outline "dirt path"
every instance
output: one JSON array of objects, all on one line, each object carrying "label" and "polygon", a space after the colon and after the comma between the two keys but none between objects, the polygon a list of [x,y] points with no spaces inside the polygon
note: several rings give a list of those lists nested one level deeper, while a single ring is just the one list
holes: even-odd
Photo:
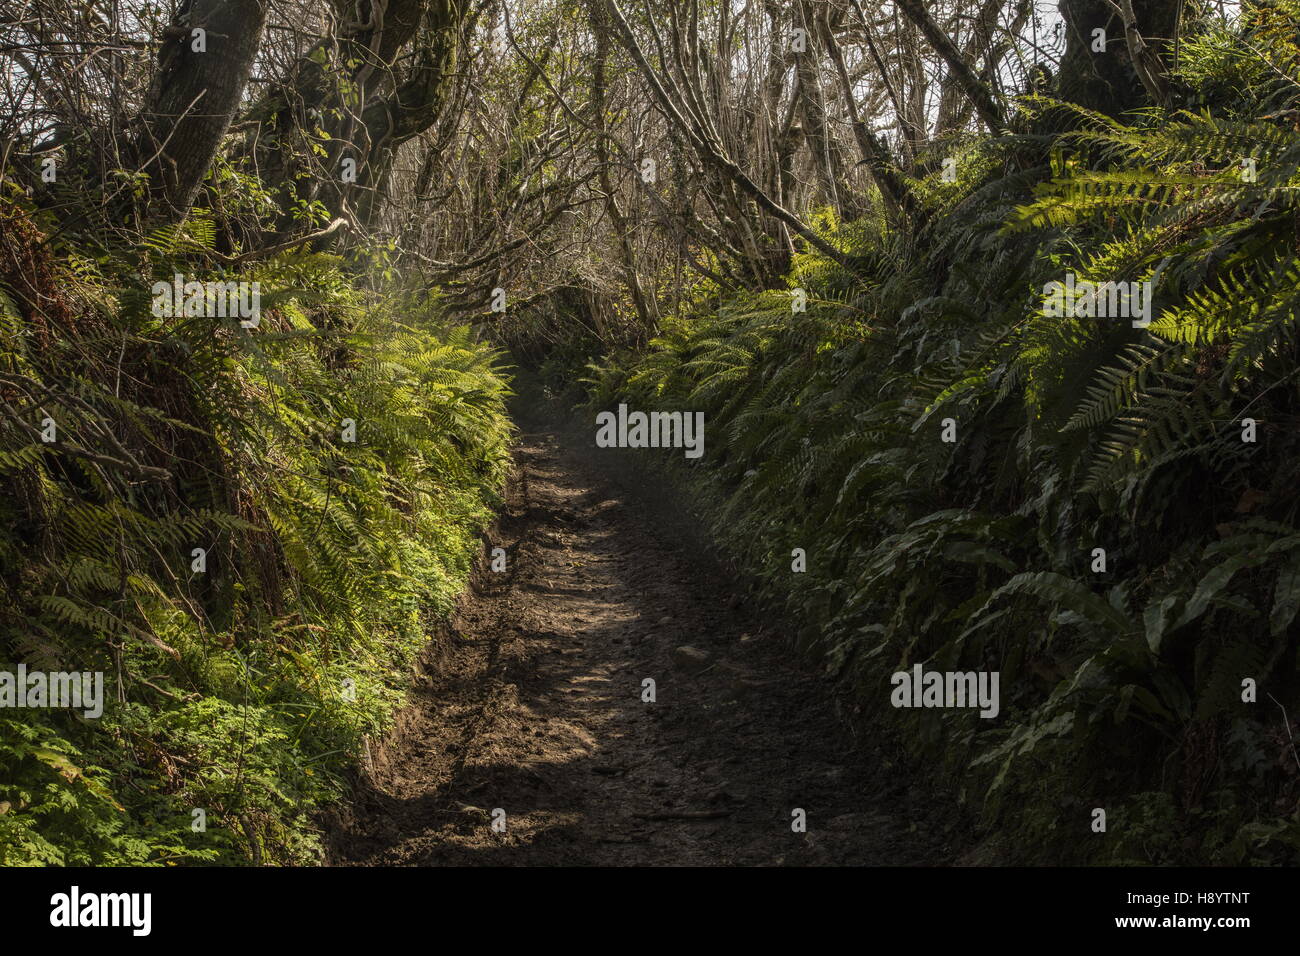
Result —
[{"label": "dirt path", "polygon": [[[440,636],[427,656],[421,679],[389,740],[379,747],[350,819],[330,834],[331,862],[340,865],[910,864],[941,860],[944,852],[910,807],[916,796],[906,784],[890,783],[874,757],[837,718],[833,693],[826,681],[795,662],[780,630],[746,608],[719,567],[684,544],[661,509],[609,479],[603,460],[566,433],[540,428],[522,435],[516,454],[519,472],[491,544],[508,550],[507,573],[481,572],[463,599],[450,634]],[[806,812],[807,833],[792,832],[792,810]],[[656,702],[642,702],[644,678],[656,681]],[[505,832],[493,831],[491,813],[505,810]]]}]

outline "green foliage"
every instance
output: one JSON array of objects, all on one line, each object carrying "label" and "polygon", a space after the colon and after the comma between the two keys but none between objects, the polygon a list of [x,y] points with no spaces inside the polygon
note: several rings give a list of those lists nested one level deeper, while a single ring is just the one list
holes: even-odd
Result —
[{"label": "green foliage", "polygon": [[[920,236],[857,237],[861,276],[807,254],[789,284],[808,290],[808,312],[793,314],[787,292],[738,295],[670,322],[647,354],[617,357],[589,368],[590,405],[704,411],[709,451],[699,463],[672,463],[698,493],[716,534],[756,577],[761,594],[804,623],[798,638],[857,686],[863,717],[893,730],[912,758],[947,768],[986,827],[1015,833],[1026,859],[1166,863],[1271,863],[1300,860],[1300,769],[1280,704],[1298,713],[1296,622],[1300,601],[1300,518],[1293,486],[1300,477],[1297,194],[1300,171],[1295,3],[1279,3],[1234,33],[1216,32],[1191,42],[1208,57],[1185,71],[1204,107],[1126,124],[1061,103],[1029,102],[1030,115],[1057,113],[1064,133],[993,140],[965,152],[958,183],[925,182],[919,195],[939,213]],[[999,670],[1003,712],[992,722],[955,710],[891,709],[889,675],[919,662],[938,670]],[[1139,329],[1126,319],[1064,318],[1044,312],[1044,285],[1071,270],[1080,280],[1152,282],[1155,321]],[[1110,807],[1109,834],[1088,840],[1089,811]],[[790,573],[791,549],[807,550],[808,573]],[[1258,682],[1258,702],[1242,702],[1243,679]],[[939,440],[943,420],[956,422],[956,443]],[[1258,441],[1242,442],[1244,419],[1257,422]],[[1254,158],[1258,180],[1242,178],[1243,158]],[[1094,570],[1093,548],[1105,548],[1106,570]]]},{"label": "green foliage", "polygon": [[[310,862],[320,854],[312,813],[342,792],[341,774],[384,729],[432,624],[448,613],[467,576],[505,473],[509,433],[499,356],[460,328],[445,327],[428,298],[387,286],[382,295],[359,291],[355,264],[322,253],[294,252],[224,272],[215,257],[213,221],[202,215],[91,259],[74,246],[56,261],[19,197],[0,208],[8,262],[26,264],[0,277],[0,484],[0,662],[43,669],[105,672],[105,713],[97,720],[57,710],[7,711],[0,722],[0,864],[169,864],[203,862]],[[262,315],[256,330],[233,319],[153,316],[147,287],[178,272],[206,280],[260,282]],[[244,181],[218,170],[251,207],[261,201]],[[43,444],[37,434],[45,416],[57,422],[59,441]],[[206,571],[191,570],[194,548],[206,550]],[[206,832],[191,829],[196,808],[206,812]],[[345,419],[355,422],[355,443],[342,438]]]}]

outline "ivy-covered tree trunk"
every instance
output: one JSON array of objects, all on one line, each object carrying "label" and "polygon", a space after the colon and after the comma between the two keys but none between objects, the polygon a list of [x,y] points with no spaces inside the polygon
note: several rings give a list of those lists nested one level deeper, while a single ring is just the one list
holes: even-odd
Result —
[{"label": "ivy-covered tree trunk", "polygon": [[[287,83],[273,87],[248,113],[263,129],[250,153],[260,176],[280,193],[285,213],[279,228],[288,234],[300,227],[290,210],[320,201],[331,218],[341,215],[360,227],[371,222],[379,206],[397,147],[428,129],[437,119],[460,55],[461,34],[474,15],[470,5],[454,0],[390,0],[359,5],[363,18],[345,25],[335,37],[320,42],[299,60]],[[325,150],[320,161],[311,155],[317,145]]]}]

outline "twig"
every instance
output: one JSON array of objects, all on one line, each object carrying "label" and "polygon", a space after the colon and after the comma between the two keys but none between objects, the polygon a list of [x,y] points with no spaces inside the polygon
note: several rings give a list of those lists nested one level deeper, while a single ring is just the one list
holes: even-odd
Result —
[{"label": "twig", "polygon": [[1268,696],[1282,711],[1284,719],[1284,726],[1286,730],[1291,744],[1291,748],[1298,767],[1300,767],[1300,752],[1297,752],[1293,734],[1292,735],[1289,719],[1285,708],[1270,692]]},{"label": "twig", "polygon": [[210,253],[227,264],[236,264],[273,255],[292,248],[327,237],[345,226],[352,226],[346,218],[338,217],[327,226],[312,233],[296,237],[274,245],[261,248],[234,256],[226,256],[215,253]]}]

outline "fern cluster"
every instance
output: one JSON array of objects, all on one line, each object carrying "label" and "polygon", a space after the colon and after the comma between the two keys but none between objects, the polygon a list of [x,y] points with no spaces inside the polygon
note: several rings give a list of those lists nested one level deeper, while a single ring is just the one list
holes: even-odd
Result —
[{"label": "fern cluster", "polygon": [[[99,251],[59,241],[15,194],[0,204],[0,667],[104,672],[107,707],[99,720],[55,710],[0,711],[0,863],[112,864],[211,861],[306,862],[320,853],[312,813],[341,791],[341,775],[400,701],[412,660],[465,581],[505,472],[509,433],[499,356],[461,329],[445,327],[427,296],[388,287],[381,295],[361,290],[355,265],[328,254],[298,251],[233,267],[214,251],[214,220],[197,213],[184,225]],[[176,273],[261,284],[262,315],[255,330],[230,319],[154,316],[146,290]],[[53,442],[40,434],[46,421],[57,426]]]}]

